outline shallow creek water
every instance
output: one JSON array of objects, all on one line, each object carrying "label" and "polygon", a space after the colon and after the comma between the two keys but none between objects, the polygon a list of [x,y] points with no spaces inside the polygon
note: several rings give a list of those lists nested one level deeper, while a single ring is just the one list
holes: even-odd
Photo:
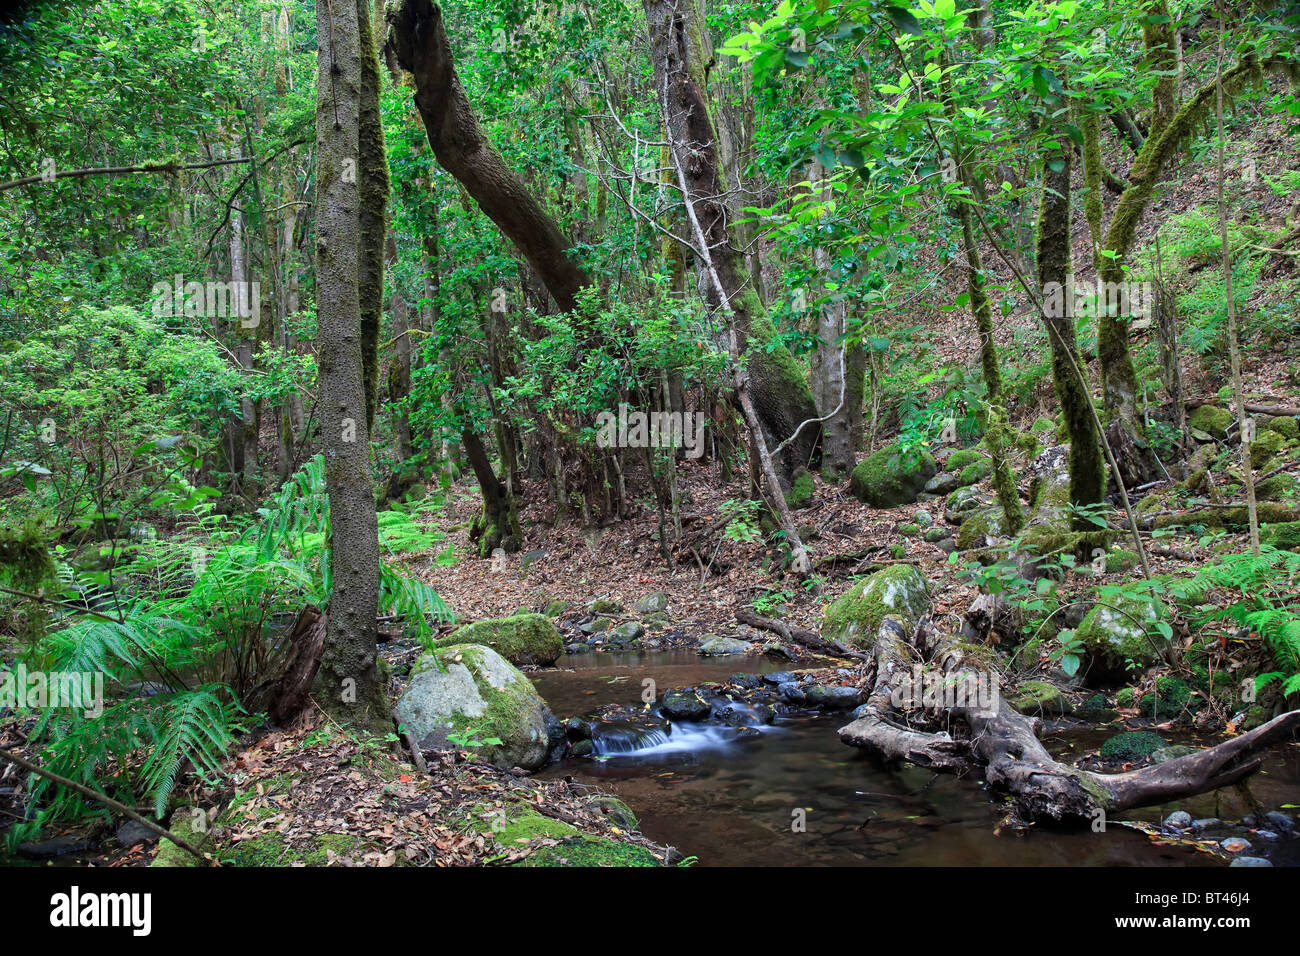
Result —
[{"label": "shallow creek water", "polygon": [[[1144,834],[1113,824],[1104,832],[1035,828],[1025,833],[996,833],[999,813],[979,781],[909,767],[894,771],[880,768],[858,751],[841,744],[835,730],[846,721],[842,714],[782,718],[758,735],[738,740],[730,729],[703,725],[675,724],[667,742],[629,753],[563,761],[540,772],[542,778],[570,777],[614,792],[636,812],[645,836],[697,857],[700,865],[1068,865],[1185,866],[1224,865],[1212,857],[1188,847],[1155,845]],[[760,658],[703,659],[690,650],[656,653],[588,654],[566,658],[563,667],[529,675],[557,716],[590,715],[605,703],[639,704],[644,678],[654,679],[658,691],[723,679],[739,671],[759,673],[781,668]],[[1271,754],[1251,789],[1269,809],[1300,801],[1300,751],[1293,747]],[[1249,811],[1234,794],[1209,794],[1172,806],[1130,813],[1126,818],[1155,822],[1174,809],[1186,809],[1195,817],[1219,816],[1232,820]],[[1057,754],[1097,747],[1105,731],[1047,739]],[[1269,848],[1275,865],[1300,864],[1300,839]],[[804,833],[791,828],[801,808],[807,824]]]}]

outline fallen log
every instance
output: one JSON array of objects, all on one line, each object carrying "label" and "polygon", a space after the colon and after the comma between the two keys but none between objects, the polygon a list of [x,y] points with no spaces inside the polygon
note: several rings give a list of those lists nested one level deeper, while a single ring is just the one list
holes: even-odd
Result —
[{"label": "fallen log", "polygon": [[1082,825],[1128,809],[1163,803],[1236,784],[1260,768],[1259,750],[1293,735],[1300,726],[1300,710],[1284,714],[1250,732],[1207,749],[1152,766],[1118,774],[1104,774],[1083,770],[1056,760],[1037,737],[1039,722],[1016,711],[998,692],[988,697],[958,694],[939,703],[917,700],[915,684],[918,668],[942,677],[942,687],[957,688],[986,682],[996,690],[999,676],[976,649],[955,635],[938,632],[926,618],[910,637],[897,620],[885,619],[873,648],[876,676],[867,702],[839,732],[842,741],[890,762],[906,761],[929,768],[954,771],[979,768],[990,787],[1009,796],[1012,825],[1049,821]]},{"label": "fallen log", "polygon": [[800,645],[812,650],[860,660],[868,660],[867,655],[849,648],[842,643],[825,639],[814,632],[789,626],[782,622],[762,617],[747,608],[736,609],[735,617],[738,622],[760,629],[776,633],[786,640]]}]

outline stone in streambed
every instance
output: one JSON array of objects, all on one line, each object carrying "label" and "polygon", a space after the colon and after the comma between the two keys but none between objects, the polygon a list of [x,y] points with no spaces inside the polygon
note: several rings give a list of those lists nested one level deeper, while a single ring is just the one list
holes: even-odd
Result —
[{"label": "stone in streambed", "polygon": [[839,685],[814,685],[804,691],[805,698],[808,703],[830,709],[849,709],[858,706],[862,701],[862,691],[855,687]]},{"label": "stone in streambed", "polygon": [[751,649],[751,645],[747,642],[732,638],[718,637],[712,637],[699,644],[698,653],[703,656],[722,656],[748,653]]},{"label": "stone in streambed", "polygon": [[701,696],[694,687],[665,691],[660,703],[660,711],[668,718],[674,720],[702,720],[708,716],[711,710],[711,704]]}]

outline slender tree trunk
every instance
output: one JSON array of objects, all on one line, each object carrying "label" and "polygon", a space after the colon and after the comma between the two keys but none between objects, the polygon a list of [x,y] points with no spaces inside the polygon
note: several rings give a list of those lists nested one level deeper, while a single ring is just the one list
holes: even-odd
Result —
[{"label": "slender tree trunk", "polygon": [[[1043,163],[1037,258],[1039,288],[1043,290],[1060,289],[1059,308],[1052,307],[1052,296],[1044,291],[1049,307],[1044,310],[1043,320],[1047,329],[1052,359],[1053,382],[1070,445],[1069,461],[1070,499],[1075,506],[1090,506],[1103,502],[1106,483],[1105,468],[1097,425],[1091,408],[1092,396],[1087,387],[1082,360],[1078,349],[1072,308],[1074,279],[1071,264],[1071,193],[1070,189],[1072,150],[1062,147],[1045,152]],[[1081,513],[1075,512],[1074,528],[1081,531],[1092,527]]]},{"label": "slender tree trunk", "polygon": [[389,710],[376,661],[375,643],[379,571],[377,525],[371,475],[366,386],[362,342],[360,287],[362,178],[366,167],[359,167],[363,75],[359,19],[364,16],[355,0],[320,0],[316,8],[318,29],[316,262],[319,335],[320,426],[324,444],[331,527],[332,586],[325,649],[317,681],[322,707],[363,725],[380,728]]},{"label": "slender tree trunk", "polygon": [[385,241],[388,217],[389,176],[382,121],[379,108],[380,74],[369,0],[359,0],[359,35],[361,66],[359,149],[357,176],[360,198],[360,252],[359,269],[361,320],[361,340],[366,396],[366,428],[372,431],[377,402],[379,373],[378,347],[383,310]]}]

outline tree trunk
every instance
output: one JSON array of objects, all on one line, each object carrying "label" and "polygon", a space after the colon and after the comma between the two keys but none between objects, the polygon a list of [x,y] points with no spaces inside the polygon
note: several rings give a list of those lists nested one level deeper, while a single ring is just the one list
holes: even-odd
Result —
[{"label": "tree trunk", "polygon": [[[848,336],[845,300],[838,298],[819,309],[817,323],[818,346],[810,363],[810,376],[818,415],[826,419],[822,424],[822,476],[828,480],[841,480],[853,471],[863,432],[863,385],[865,370],[865,355],[859,335]],[[838,276],[833,274],[833,262],[829,249],[820,244],[814,251],[814,261],[820,275],[841,285]],[[832,197],[827,189],[822,199],[829,202]],[[813,163],[813,169],[820,170],[820,163]]]},{"label": "tree trunk", "polygon": [[383,310],[385,241],[387,229],[387,204],[389,193],[389,174],[379,102],[380,75],[369,1],[358,0],[360,14],[358,23],[361,64],[360,110],[356,177],[360,200],[359,290],[361,314],[361,342],[365,389],[367,431],[372,430],[377,402],[379,373],[378,348]]},{"label": "tree trunk", "polygon": [[374,729],[382,727],[390,712],[376,663],[375,642],[379,570],[377,524],[371,480],[366,385],[362,350],[360,271],[362,228],[360,206],[364,192],[358,180],[366,171],[358,168],[363,75],[359,20],[364,15],[355,0],[322,0],[317,7],[319,77],[316,108],[317,132],[317,229],[316,262],[319,340],[320,422],[324,443],[331,532],[330,541],[333,578],[325,651],[317,680],[320,701],[325,710]]},{"label": "tree trunk", "polygon": [[477,543],[480,557],[488,558],[498,547],[511,554],[520,550],[522,539],[514,499],[507,484],[499,478],[493,468],[486,447],[475,431],[467,427],[462,431],[462,443],[468,460],[479,484],[484,504],[482,513],[471,523],[470,538]]},{"label": "tree trunk", "polygon": [[[1047,290],[1053,286],[1061,290],[1058,308],[1051,308],[1052,297],[1044,293],[1049,303],[1042,316],[1048,332],[1054,387],[1069,440],[1069,461],[1070,501],[1076,506],[1096,505],[1104,499],[1106,476],[1099,434],[1092,410],[1092,396],[1087,386],[1082,359],[1079,353],[1073,316],[1073,270],[1071,266],[1071,199],[1070,186],[1072,150],[1060,146],[1044,155],[1037,256],[1039,289]],[[1077,511],[1073,521],[1076,530],[1086,530],[1091,524]],[[1052,162],[1059,162],[1060,169],[1052,169]]]}]

